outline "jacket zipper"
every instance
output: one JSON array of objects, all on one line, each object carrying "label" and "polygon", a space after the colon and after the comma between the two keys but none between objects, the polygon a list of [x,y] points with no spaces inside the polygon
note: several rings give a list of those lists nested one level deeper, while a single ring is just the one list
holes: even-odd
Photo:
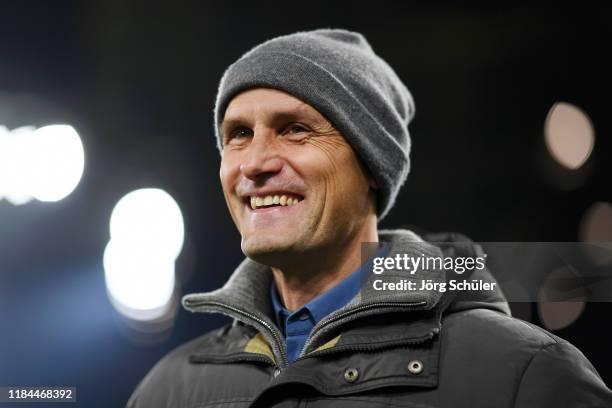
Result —
[{"label": "jacket zipper", "polygon": [[208,305],[216,306],[233,312],[248,318],[257,322],[266,329],[272,336],[275,341],[276,345],[280,352],[281,362],[282,363],[278,368],[285,368],[288,364],[288,358],[285,351],[284,344],[277,331],[267,322],[252,314],[241,309],[218,302],[211,301],[207,301],[198,305],[197,307],[200,307]]},{"label": "jacket zipper", "polygon": [[[305,350],[309,347],[315,335],[330,324],[346,317],[372,309],[377,308],[403,308],[412,309],[420,306],[424,306],[428,303],[424,301],[404,303],[394,302],[383,302],[373,303],[357,307],[340,314],[328,318],[321,321],[319,327],[311,333],[300,354],[300,357],[295,361],[315,355],[320,355],[323,351],[306,355],[302,355]],[[208,305],[216,306],[220,308],[225,309],[243,316],[255,321],[265,328],[272,336],[281,355],[281,365],[278,366],[282,371],[288,364],[288,359],[283,341],[276,330],[267,322],[252,314],[243,310],[220,302],[211,301],[207,301],[195,306],[200,307]],[[431,333],[425,339],[430,338],[434,335]],[[342,347],[334,350],[341,351]]]}]

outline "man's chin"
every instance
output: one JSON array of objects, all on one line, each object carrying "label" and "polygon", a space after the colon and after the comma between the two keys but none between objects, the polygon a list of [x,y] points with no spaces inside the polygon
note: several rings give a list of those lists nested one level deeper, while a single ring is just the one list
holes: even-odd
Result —
[{"label": "man's chin", "polygon": [[276,266],[284,263],[283,260],[291,256],[295,249],[294,242],[282,242],[281,243],[277,236],[276,239],[263,239],[243,240],[241,245],[243,253],[249,258],[261,264],[272,266]]}]

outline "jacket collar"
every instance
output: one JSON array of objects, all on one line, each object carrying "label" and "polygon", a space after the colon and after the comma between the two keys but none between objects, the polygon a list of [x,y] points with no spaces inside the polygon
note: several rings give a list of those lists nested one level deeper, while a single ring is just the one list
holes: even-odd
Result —
[{"label": "jacket collar", "polygon": [[[183,297],[182,304],[188,310],[193,312],[222,313],[258,330],[269,344],[276,363],[282,368],[287,365],[286,351],[283,337],[273,321],[271,301],[269,297],[269,290],[272,278],[270,268],[246,258],[238,267],[224,286],[212,292],[190,294]],[[325,345],[331,334],[335,334],[341,326],[356,319],[383,313],[412,311],[429,312],[437,316],[431,323],[439,326],[441,313],[455,298],[451,295],[445,295],[438,290],[390,291],[375,291],[372,282],[382,276],[370,274],[360,291],[348,304],[327,316],[314,327],[302,353],[307,353]],[[447,251],[444,246],[431,244],[409,230],[383,230],[378,232],[380,241],[389,244],[389,257],[406,254],[411,257],[442,257]],[[385,282],[408,278],[419,282],[423,279],[429,279],[433,283],[446,282],[446,273],[442,270],[417,270],[413,275],[408,275],[405,270],[390,269],[384,272]],[[508,308],[501,294],[492,301],[502,305],[498,308],[503,312],[503,305]],[[477,299],[471,299],[477,305],[485,304]],[[490,304],[492,299],[486,299]],[[439,332],[439,327],[434,328]]]}]

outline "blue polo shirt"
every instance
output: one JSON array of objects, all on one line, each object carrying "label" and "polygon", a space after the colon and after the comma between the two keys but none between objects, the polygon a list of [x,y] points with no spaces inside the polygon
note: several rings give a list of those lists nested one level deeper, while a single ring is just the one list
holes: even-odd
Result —
[{"label": "blue polo shirt", "polygon": [[315,325],[326,316],[346,305],[360,290],[362,282],[362,266],[337,285],[326,292],[313,299],[308,303],[292,313],[283,306],[278,296],[274,279],[271,286],[271,298],[277,324],[285,336],[289,361],[292,362],[298,358],[303,348],[308,336]]}]

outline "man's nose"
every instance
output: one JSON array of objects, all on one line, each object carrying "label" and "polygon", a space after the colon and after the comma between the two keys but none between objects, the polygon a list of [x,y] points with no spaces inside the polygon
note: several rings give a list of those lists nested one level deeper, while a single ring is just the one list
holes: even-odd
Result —
[{"label": "man's nose", "polygon": [[273,131],[267,130],[263,130],[255,133],[246,151],[240,166],[240,170],[244,176],[254,181],[263,177],[272,175],[281,171],[282,167],[282,161],[278,153],[276,136]]}]

